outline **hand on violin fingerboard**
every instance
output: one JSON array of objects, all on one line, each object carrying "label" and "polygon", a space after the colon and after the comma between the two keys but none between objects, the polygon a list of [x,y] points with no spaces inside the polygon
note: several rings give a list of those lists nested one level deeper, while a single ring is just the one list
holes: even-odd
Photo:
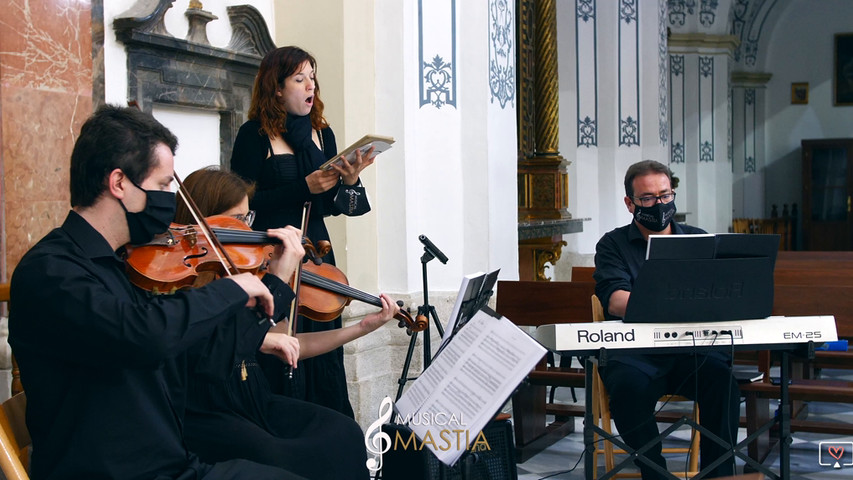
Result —
[{"label": "hand on violin fingerboard", "polygon": [[302,245],[302,234],[300,230],[292,226],[267,230],[267,235],[278,239],[282,241],[281,245],[276,245],[275,249],[269,264],[269,272],[275,275],[285,282],[289,282],[305,254],[305,251]]},{"label": "hand on violin fingerboard", "polygon": [[283,333],[277,333],[269,330],[266,334],[259,350],[263,353],[274,355],[289,364],[294,368],[296,368],[300,352],[300,344],[298,339]]},{"label": "hand on violin fingerboard", "polygon": [[400,308],[392,298],[385,294],[380,294],[380,298],[382,305],[382,309],[378,312],[372,313],[364,317],[360,323],[360,326],[364,329],[366,333],[372,332],[392,319],[399,313]]}]

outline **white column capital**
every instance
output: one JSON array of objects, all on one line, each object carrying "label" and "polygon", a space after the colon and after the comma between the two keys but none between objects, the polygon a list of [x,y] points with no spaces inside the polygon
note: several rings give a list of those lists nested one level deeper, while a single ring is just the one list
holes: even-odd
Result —
[{"label": "white column capital", "polygon": [[740,43],[739,37],[732,35],[718,35],[698,33],[672,33],[669,37],[667,43],[670,54],[703,54],[707,55],[722,54],[732,56]]}]

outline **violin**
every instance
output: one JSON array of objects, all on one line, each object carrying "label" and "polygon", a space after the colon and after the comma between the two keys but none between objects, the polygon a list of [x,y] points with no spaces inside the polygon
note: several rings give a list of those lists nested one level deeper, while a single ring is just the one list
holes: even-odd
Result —
[{"label": "violin", "polygon": [[[195,225],[172,224],[166,233],[143,245],[127,247],[127,274],[132,283],[145,290],[162,293],[192,287],[203,272],[212,272],[219,277],[227,275],[224,267],[214,252],[214,248]],[[227,254],[234,262],[240,273],[248,272],[257,274],[271,253],[274,244],[281,242],[260,232],[254,232],[243,222],[232,217],[219,215],[206,218],[212,231],[223,245]]]},{"label": "violin", "polygon": [[[350,304],[353,299],[382,308],[381,299],[349,286],[345,274],[335,266],[327,263],[317,263],[309,261],[303,265],[300,294],[298,299],[300,306],[300,314],[315,321],[330,321],[338,317],[346,306]],[[423,317],[414,320],[408,312],[401,309],[395,317],[400,327],[406,327],[409,332],[419,332],[427,329],[428,323]]]},{"label": "violin", "polygon": [[[200,277],[211,276],[219,277],[227,275],[220,261],[213,252],[213,248],[195,226],[173,224],[167,232],[147,244],[127,247],[127,273],[131,282],[143,289],[156,292],[170,292],[194,286]],[[376,306],[382,307],[380,298],[350,287],[343,272],[331,264],[323,263],[318,259],[329,251],[328,242],[319,242],[316,248],[307,238],[303,238],[303,245],[306,249],[298,301],[300,314],[315,321],[330,321],[339,316],[343,310],[353,299]],[[261,275],[275,245],[281,241],[262,232],[254,231],[243,222],[232,217],[217,215],[205,218],[211,231],[221,243],[223,248],[241,273],[246,272]],[[413,332],[426,330],[427,322],[423,320],[415,321],[408,312],[401,310],[395,318],[399,321],[399,325]]]}]

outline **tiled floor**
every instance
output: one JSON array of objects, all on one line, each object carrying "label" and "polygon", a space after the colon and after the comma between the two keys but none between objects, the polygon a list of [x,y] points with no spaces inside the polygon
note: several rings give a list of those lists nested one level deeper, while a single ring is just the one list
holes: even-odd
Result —
[{"label": "tiled floor", "polygon": [[[558,480],[584,480],[582,430],[581,420],[576,418],[576,433],[571,434],[522,464],[517,464],[519,480],[536,480],[546,478]],[[826,480],[853,479],[853,465],[836,469],[831,466],[823,466],[819,464],[818,454],[820,442],[837,442],[843,446],[845,441],[849,445],[853,441],[853,437],[835,437],[823,434],[795,433],[791,451],[791,479]],[[814,403],[809,404],[809,418],[849,423],[853,423],[853,406],[846,404]],[[853,381],[853,371],[825,371],[823,376]],[[676,438],[667,442],[686,444],[689,439],[689,430],[676,432]],[[765,464],[770,465],[772,470],[778,473],[778,447]],[[565,401],[572,402],[567,389],[558,389],[558,397],[565,396]],[[740,439],[745,438],[745,429],[740,429]],[[841,458],[848,458],[853,448],[849,447],[847,456]],[[583,399],[582,391],[578,391],[578,398]],[[673,459],[669,462],[674,462],[679,460]]]}]

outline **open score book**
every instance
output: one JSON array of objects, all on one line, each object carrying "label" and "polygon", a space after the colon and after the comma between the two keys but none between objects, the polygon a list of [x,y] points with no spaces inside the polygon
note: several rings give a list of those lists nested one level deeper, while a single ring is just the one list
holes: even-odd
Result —
[{"label": "open score book", "polygon": [[[425,371],[417,378],[396,403],[395,408],[399,417],[444,464],[453,465],[466,451],[466,447],[477,439],[478,435],[499,410],[519,384],[546,352],[545,348],[506,318],[495,314],[487,308],[482,308],[464,325]],[[423,419],[441,419],[431,423]]]},{"label": "open score book", "polygon": [[344,158],[350,164],[356,161],[356,151],[360,151],[363,156],[371,147],[375,147],[374,154],[375,156],[391,148],[391,145],[395,142],[394,138],[390,137],[375,135],[366,135],[342,151],[337,155],[320,166],[320,170],[330,170],[332,164],[336,163],[340,165]]}]

